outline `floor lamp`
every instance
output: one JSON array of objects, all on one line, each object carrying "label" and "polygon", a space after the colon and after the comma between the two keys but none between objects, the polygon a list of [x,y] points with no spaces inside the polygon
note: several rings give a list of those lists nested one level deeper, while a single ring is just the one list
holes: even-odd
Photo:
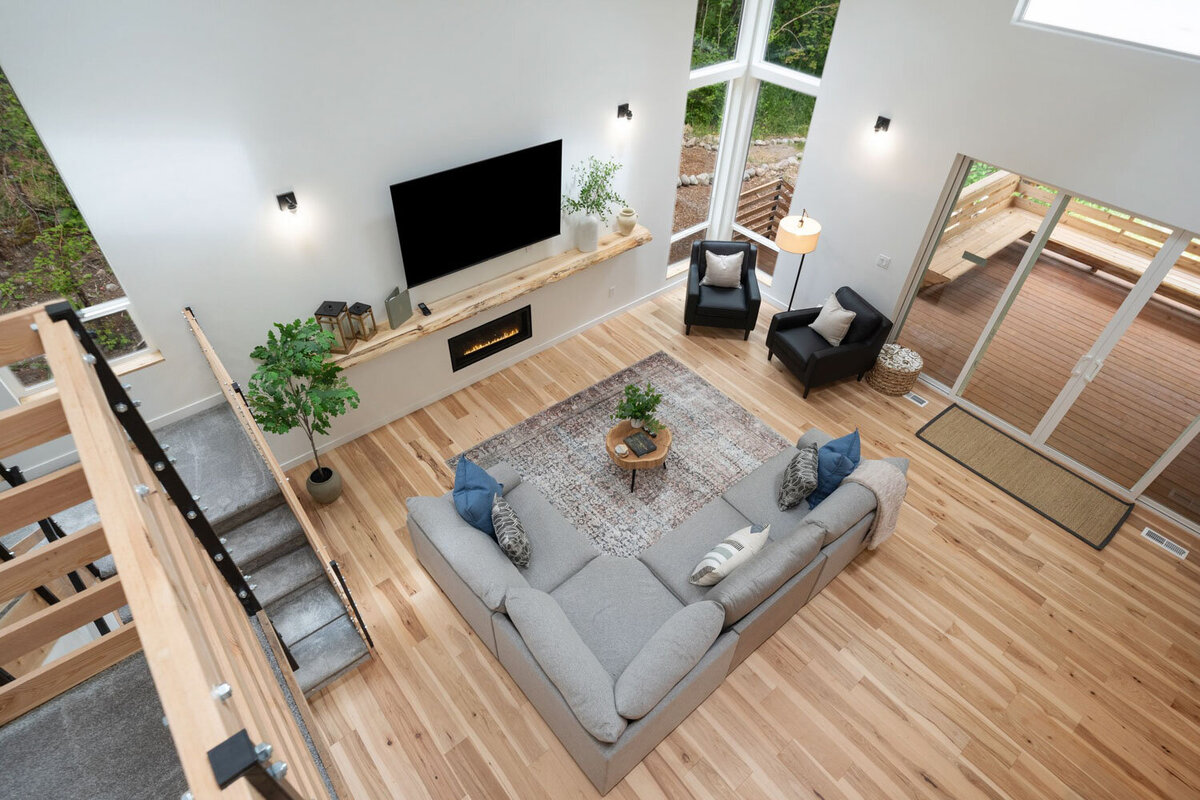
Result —
[{"label": "floor lamp", "polygon": [[808,216],[805,209],[800,216],[788,216],[782,219],[775,240],[781,250],[792,253],[801,254],[801,258],[788,307],[791,310],[803,265],[805,255],[812,252],[816,249],[822,226],[814,219]]}]

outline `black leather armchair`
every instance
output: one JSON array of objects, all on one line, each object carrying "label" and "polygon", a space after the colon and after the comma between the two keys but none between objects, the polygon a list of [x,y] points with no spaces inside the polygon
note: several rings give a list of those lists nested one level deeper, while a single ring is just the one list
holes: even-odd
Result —
[{"label": "black leather armchair", "polygon": [[[685,333],[690,335],[691,325],[698,325],[739,329],[745,332],[744,339],[748,339],[749,333],[755,328],[761,303],[760,291],[755,272],[757,247],[754,243],[701,240],[692,244],[687,296],[685,308]],[[706,252],[725,255],[743,252],[741,288],[727,288],[701,285],[707,266]]]},{"label": "black leather armchair", "polygon": [[892,322],[849,287],[840,287],[835,294],[839,303],[856,315],[846,335],[838,346],[832,346],[819,334],[809,327],[820,314],[820,307],[784,312],[773,316],[766,340],[769,361],[774,354],[804,384],[803,396],[807,398],[810,388],[856,374],[859,381],[873,365],[892,327]]}]

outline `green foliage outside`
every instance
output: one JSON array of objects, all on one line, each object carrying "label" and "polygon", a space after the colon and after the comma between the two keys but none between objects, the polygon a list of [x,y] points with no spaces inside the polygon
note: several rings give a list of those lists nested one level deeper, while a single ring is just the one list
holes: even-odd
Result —
[{"label": "green foliage outside", "polygon": [[572,169],[573,180],[576,190],[576,197],[565,195],[562,201],[562,208],[569,213],[580,213],[596,216],[607,223],[607,216],[613,206],[626,206],[626,202],[613,188],[614,174],[623,166],[615,160],[602,161],[591,155],[586,162],[574,165]]},{"label": "green foliage outside", "polygon": [[999,168],[980,161],[973,161],[969,169],[966,181],[963,187],[972,185],[986,177],[999,171]]},{"label": "green foliage outside", "polygon": [[62,295],[77,308],[89,306],[101,298],[94,298],[97,268],[109,275],[100,277],[100,286],[113,282],[106,263],[58,172],[4,75],[0,72],[0,242],[0,308],[20,307]]},{"label": "green foliage outside", "polygon": [[[773,8],[766,55],[766,61],[817,76],[822,74],[839,3],[819,0],[776,0]],[[730,60],[735,57],[742,4],[741,0],[699,0],[693,44],[692,67],[696,68]],[[760,90],[753,132],[753,138],[806,136],[816,98],[764,82]],[[698,136],[718,132],[725,100],[725,84],[699,88],[689,93],[685,120]]]},{"label": "green foliage outside", "polygon": [[287,323],[274,323],[275,331],[269,332],[266,344],[255,347],[249,355],[261,363],[249,381],[247,398],[257,421],[269,433],[284,434],[299,427],[307,437],[319,470],[323,469],[315,443],[315,435],[328,433],[331,419],[359,406],[359,396],[342,375],[342,369],[328,359],[335,335],[322,329],[313,318]]},{"label": "green foliage outside", "polygon": [[645,429],[652,433],[661,429],[662,425],[654,416],[663,399],[660,393],[648,382],[644,389],[634,384],[630,384],[625,387],[623,395],[612,415],[613,420],[641,420]]}]

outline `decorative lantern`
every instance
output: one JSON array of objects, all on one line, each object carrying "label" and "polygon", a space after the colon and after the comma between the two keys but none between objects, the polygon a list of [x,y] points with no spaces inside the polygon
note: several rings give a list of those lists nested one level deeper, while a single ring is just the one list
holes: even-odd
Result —
[{"label": "decorative lantern", "polygon": [[377,331],[371,305],[361,302],[357,302],[350,306],[348,311],[353,331],[355,337],[365,341],[371,339]]},{"label": "decorative lantern", "polygon": [[315,319],[322,329],[333,334],[335,339],[330,351],[341,355],[349,352],[355,337],[350,318],[347,312],[347,303],[340,301],[324,301],[313,314]]}]

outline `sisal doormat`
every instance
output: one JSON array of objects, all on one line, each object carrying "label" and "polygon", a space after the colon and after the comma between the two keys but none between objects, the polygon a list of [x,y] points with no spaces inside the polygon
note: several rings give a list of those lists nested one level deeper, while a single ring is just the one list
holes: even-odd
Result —
[{"label": "sisal doormat", "polygon": [[[572,525],[589,537],[602,551],[615,556],[635,556],[790,443],[695,372],[660,351],[529,418],[466,451],[466,455],[484,468],[505,460],[540,491]],[[615,423],[611,416],[626,383],[651,384],[664,396],[657,416],[671,428],[673,440],[665,468],[642,470],[631,494],[629,474],[612,463],[605,448],[605,434]],[[458,457],[446,462],[453,468]]]},{"label": "sisal doormat", "polygon": [[918,431],[918,437],[968,469],[1098,550],[1105,547],[1130,514],[1132,506],[1059,465],[957,406],[951,405]]}]

